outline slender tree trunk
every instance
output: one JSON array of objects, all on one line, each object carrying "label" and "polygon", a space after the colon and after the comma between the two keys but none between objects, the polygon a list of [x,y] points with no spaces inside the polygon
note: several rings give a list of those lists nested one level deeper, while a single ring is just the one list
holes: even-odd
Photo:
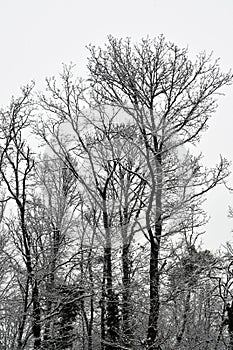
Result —
[{"label": "slender tree trunk", "polygon": [[181,328],[177,335],[176,339],[177,339],[176,347],[179,349],[181,343],[185,330],[187,322],[189,309],[190,309],[190,303],[191,293],[190,286],[186,296],[185,301],[184,307],[183,318]]},{"label": "slender tree trunk", "polygon": [[34,340],[34,350],[37,350],[41,348],[41,310],[39,298],[39,291],[37,281],[35,281],[34,284],[32,292],[32,296],[33,312],[33,320],[32,329]]},{"label": "slender tree trunk", "polygon": [[23,348],[23,335],[26,321],[27,315],[28,304],[29,290],[30,279],[29,276],[27,278],[25,291],[24,302],[24,308],[23,312],[22,319],[19,325],[18,335],[17,344],[17,349],[20,350]]},{"label": "slender tree trunk", "polygon": [[111,262],[112,255],[112,251],[111,247],[108,242],[104,252],[105,271],[106,275],[106,298],[107,296],[106,323],[107,332],[106,336],[107,344],[105,348],[107,350],[111,350],[115,349],[114,345],[113,345],[116,341],[116,333],[115,329],[116,327],[116,323],[114,309],[114,302],[112,280],[112,260]]},{"label": "slender tree trunk", "polygon": [[[155,158],[156,170],[155,179],[152,179],[153,187],[155,194],[154,198],[155,198],[156,209],[155,218],[155,224],[154,235],[150,225],[148,225],[148,231],[150,239],[151,246],[150,265],[150,270],[149,274],[150,278],[150,306],[148,328],[147,338],[148,350],[159,350],[160,346],[157,344],[156,346],[158,335],[158,322],[160,306],[160,293],[159,289],[160,281],[159,258],[162,229],[161,212],[162,214],[162,162],[161,155],[158,150],[157,140],[154,136],[154,147],[156,154]],[[149,212],[151,212],[152,208],[152,202],[151,200]],[[150,219],[147,219],[148,223],[150,222]]]},{"label": "slender tree trunk", "polygon": [[228,322],[228,326],[229,340],[228,350],[233,350],[233,300],[230,306],[229,304],[227,307]]},{"label": "slender tree trunk", "polygon": [[111,255],[112,257],[111,247],[107,246],[104,249],[104,256],[103,279],[102,291],[101,310],[101,350],[114,350],[119,348],[116,344],[118,337],[118,321],[117,317],[118,311],[118,303],[115,297],[115,293],[113,292],[112,281],[112,266]]},{"label": "slender tree trunk", "polygon": [[123,287],[123,294],[122,292],[123,301],[122,305],[123,335],[124,345],[126,346],[130,346],[130,340],[132,337],[132,332],[130,322],[130,300],[131,296],[130,287],[130,278],[131,264],[129,254],[129,249],[130,245],[126,243],[124,245],[123,243],[122,255],[122,259],[123,275],[122,279]]},{"label": "slender tree trunk", "polygon": [[151,242],[150,269],[150,309],[149,314],[148,331],[147,340],[148,346],[148,350],[157,350],[160,348],[155,345],[157,339],[158,333],[158,321],[160,304],[159,291],[159,246],[155,242]]},{"label": "slender tree trunk", "polygon": [[106,299],[105,282],[105,265],[104,263],[103,270],[103,275],[101,293],[101,301],[100,305],[101,309],[101,350],[105,350],[105,343],[106,333],[105,328],[106,310]]},{"label": "slender tree trunk", "polygon": [[45,323],[43,341],[43,346],[48,349],[50,349],[50,343],[52,339],[53,327],[53,322],[52,317],[50,317],[51,312],[52,314],[53,303],[52,298],[55,291],[55,279],[56,267],[59,249],[60,239],[60,231],[55,225],[53,228],[52,240],[51,253],[51,258],[52,258],[49,264],[49,270],[48,279],[46,287],[47,294],[46,307],[46,313],[47,319]]},{"label": "slender tree trunk", "polygon": [[[94,286],[93,275],[91,259],[91,254],[89,254],[88,263],[88,268],[89,276],[91,287],[90,306],[88,309],[88,315],[85,308],[85,305],[83,297],[80,302],[83,315],[83,337],[82,335],[83,341],[83,349],[86,349],[85,345],[86,333],[87,335],[87,350],[92,350],[93,348],[93,331],[94,311],[94,298],[93,300]],[[82,277],[81,281],[84,281],[84,277],[83,260],[83,253],[81,253],[81,259],[80,268]],[[89,319],[88,317],[89,314]]]},{"label": "slender tree trunk", "polygon": [[89,276],[91,284],[91,288],[90,311],[90,317],[88,327],[88,350],[92,350],[93,348],[93,341],[92,336],[93,330],[94,312],[94,302],[93,298],[94,286],[93,277],[92,264],[90,260],[89,262]]},{"label": "slender tree trunk", "polygon": [[107,238],[106,246],[104,250],[104,262],[105,266],[104,269],[106,285],[106,343],[105,350],[114,350],[119,348],[116,344],[118,339],[119,324],[118,315],[118,301],[116,296],[113,290],[112,271],[112,251],[111,246]]},{"label": "slender tree trunk", "polygon": [[24,245],[26,260],[26,265],[28,276],[29,281],[31,285],[32,295],[32,333],[34,340],[34,348],[35,350],[40,349],[41,345],[41,322],[40,315],[41,311],[40,306],[39,293],[38,284],[33,271],[31,254],[30,247],[30,240],[25,222],[25,209],[24,207],[20,207],[21,217],[21,225]]},{"label": "slender tree trunk", "polygon": [[106,340],[104,350],[114,350],[118,348],[116,344],[118,339],[119,326],[118,313],[118,301],[115,294],[113,290],[112,263],[112,256],[111,235],[110,224],[107,210],[106,201],[106,191],[107,187],[106,187],[102,197],[103,201],[103,221],[105,232],[106,238],[105,236],[104,258],[103,279],[106,283],[106,287],[105,291],[106,297]]}]

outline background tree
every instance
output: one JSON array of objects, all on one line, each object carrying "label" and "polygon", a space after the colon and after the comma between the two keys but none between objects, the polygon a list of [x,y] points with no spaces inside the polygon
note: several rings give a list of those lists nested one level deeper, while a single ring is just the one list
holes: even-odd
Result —
[{"label": "background tree", "polygon": [[[31,238],[28,229],[26,215],[27,217],[27,203],[29,194],[33,183],[32,178],[32,174],[34,166],[34,161],[30,148],[26,145],[23,134],[28,126],[32,112],[32,106],[31,95],[32,85],[22,89],[22,97],[13,100],[8,110],[1,113],[2,124],[1,129],[1,137],[4,141],[2,146],[1,157],[1,164],[3,164],[0,170],[1,177],[7,191],[7,200],[12,199],[18,211],[17,239],[17,245],[21,254],[22,262],[26,271],[25,283],[21,286],[25,289],[23,305],[22,316],[18,326],[17,343],[17,349],[24,349],[25,327],[28,315],[28,310],[30,302],[32,303],[32,331],[34,339],[34,349],[40,348],[41,340],[40,309],[38,285],[38,281],[34,269],[34,265],[31,247]],[[20,234],[18,234],[18,230],[20,230]]]}]

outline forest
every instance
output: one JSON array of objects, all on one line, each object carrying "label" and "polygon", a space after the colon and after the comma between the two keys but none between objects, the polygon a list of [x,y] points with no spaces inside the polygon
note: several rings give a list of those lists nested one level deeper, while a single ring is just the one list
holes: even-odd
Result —
[{"label": "forest", "polygon": [[189,59],[188,50],[178,47],[161,36],[154,39],[146,38],[137,43],[128,39],[119,39],[109,36],[104,47],[89,46],[87,63],[88,75],[85,79],[77,77],[73,65],[64,65],[61,74],[56,77],[47,78],[45,91],[38,91],[35,83],[22,87],[20,96],[13,97],[8,106],[0,110],[0,223],[0,350],[174,350],[233,350],[233,246],[227,242],[218,254],[204,248],[200,243],[207,217],[202,205],[208,192],[219,185],[227,186],[227,180],[230,173],[230,162],[223,157],[209,169],[202,164],[202,154],[197,151],[200,138],[204,137],[210,120],[216,109],[219,96],[232,81],[232,72],[222,73],[218,61],[206,53],[200,53],[194,61]]}]

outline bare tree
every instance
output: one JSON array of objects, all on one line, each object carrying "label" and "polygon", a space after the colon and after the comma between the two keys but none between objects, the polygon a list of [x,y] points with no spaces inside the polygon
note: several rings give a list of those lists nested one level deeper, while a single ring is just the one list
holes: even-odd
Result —
[{"label": "bare tree", "polygon": [[[55,155],[59,157],[73,174],[82,189],[93,203],[92,206],[98,206],[102,213],[102,222],[98,222],[99,235],[104,238],[102,294],[101,301],[102,318],[101,327],[102,348],[109,349],[117,347],[119,342],[119,318],[118,311],[120,304],[119,298],[114,291],[114,281],[112,267],[112,243],[117,240],[114,236],[122,238],[122,261],[123,273],[122,282],[123,286],[122,297],[123,337],[126,344],[132,336],[132,332],[130,312],[130,270],[131,266],[130,253],[130,248],[134,235],[138,228],[135,227],[144,204],[143,198],[146,185],[144,160],[140,159],[138,149],[129,141],[131,137],[137,141],[134,134],[135,130],[134,126],[123,122],[118,110],[113,108],[106,108],[98,104],[92,106],[85,96],[85,90],[80,86],[80,82],[73,81],[71,69],[65,67],[62,77],[62,83],[59,87],[55,80],[47,80],[50,95],[41,97],[40,104],[45,112],[49,113],[50,121],[45,123],[42,119],[40,126],[36,126],[36,131],[52,150]],[[88,105],[88,109],[82,106]]]},{"label": "bare tree", "polygon": [[[206,193],[220,183],[224,183],[229,173],[227,160],[221,158],[219,164],[209,169],[201,165],[201,154],[195,156],[192,152],[216,107],[216,96],[222,88],[232,82],[232,75],[221,73],[218,63],[202,52],[193,63],[189,60],[187,50],[166,42],[164,38],[144,39],[138,44],[131,43],[130,39],[124,40],[110,37],[104,49],[91,46],[88,67],[91,74],[86,82],[73,78],[72,67],[64,67],[60,83],[54,79],[47,79],[47,92],[39,96],[37,102],[32,101],[32,85],[22,89],[22,97],[13,100],[8,109],[0,111],[0,220],[2,231],[0,238],[0,256],[7,269],[0,263],[0,312],[0,346],[12,349],[45,349],[123,350],[140,347],[150,350],[194,348],[207,350],[233,348],[233,320],[231,250],[229,245],[226,256],[218,258],[197,246],[197,240],[205,220],[201,208]],[[36,157],[26,141],[33,123],[33,130],[46,146],[42,157]],[[37,115],[32,117],[35,104]]]},{"label": "bare tree", "polygon": [[[215,168],[207,173],[198,167],[198,161],[189,156],[189,167],[180,164],[180,157],[176,157],[178,164],[174,169],[166,167],[172,156],[180,150],[182,145],[197,143],[202,132],[206,129],[208,120],[216,108],[215,96],[220,88],[231,83],[232,79],[231,73],[224,74],[220,72],[218,61],[212,61],[210,56],[203,53],[198,56],[196,62],[192,63],[188,58],[186,49],[179,49],[176,45],[165,42],[163,36],[153,40],[144,39],[138,44],[131,44],[130,39],[124,41],[110,37],[104,49],[90,46],[89,71],[95,101],[120,108],[134,121],[137,128],[138,137],[143,141],[143,146],[140,150],[145,159],[150,175],[150,185],[151,189],[145,212],[148,239],[151,245],[150,272],[150,305],[147,340],[148,349],[152,350],[160,348],[158,334],[158,321],[160,305],[159,295],[160,277],[160,253],[163,234],[163,223],[166,217],[170,217],[173,209],[182,206],[189,206],[195,197],[202,195],[224,179],[227,174],[227,165],[224,160]],[[167,185],[175,191],[179,188],[186,189],[178,200],[170,201],[170,209],[164,210],[164,205],[168,200],[166,189]],[[187,191],[187,187],[196,189],[195,193],[191,191]],[[170,172],[169,179],[164,176]]]},{"label": "bare tree", "polygon": [[28,315],[28,309],[31,297],[32,307],[32,332],[34,339],[34,349],[39,349],[41,344],[40,308],[38,282],[35,272],[31,248],[31,239],[27,223],[27,209],[28,197],[33,183],[32,176],[34,165],[34,160],[30,148],[26,145],[24,133],[29,124],[32,111],[32,104],[31,95],[32,85],[22,89],[22,97],[13,100],[8,110],[1,112],[1,137],[4,141],[1,151],[1,162],[3,165],[0,170],[2,181],[7,191],[7,200],[13,200],[18,211],[19,225],[21,233],[18,237],[23,260],[27,273],[25,284],[25,290],[24,307],[21,320],[19,324],[18,335],[18,349],[22,349],[24,345],[23,339],[25,326]]}]

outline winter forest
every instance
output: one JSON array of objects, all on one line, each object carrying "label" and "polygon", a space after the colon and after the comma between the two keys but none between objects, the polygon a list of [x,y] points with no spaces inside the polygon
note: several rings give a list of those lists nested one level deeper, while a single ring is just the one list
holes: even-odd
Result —
[{"label": "winter forest", "polygon": [[60,75],[46,79],[45,91],[38,91],[35,83],[22,87],[20,95],[13,98],[7,107],[0,110],[0,197],[0,218],[1,222],[0,247],[0,350],[144,350],[233,350],[233,248],[229,242],[219,253],[214,253],[201,245],[201,239],[208,218],[202,207],[207,193],[219,185],[226,186],[230,172],[229,161],[222,156],[218,163],[207,169],[202,163],[202,155],[196,149],[200,138],[204,138],[209,121],[216,109],[218,100],[232,82],[232,72],[221,72],[218,61],[211,55],[200,53],[195,60],[190,60],[188,51],[169,42],[162,36],[153,39],[148,37],[138,42],[110,36],[104,47],[90,45],[87,62],[88,74],[85,79],[77,77],[72,65],[64,65]]}]

